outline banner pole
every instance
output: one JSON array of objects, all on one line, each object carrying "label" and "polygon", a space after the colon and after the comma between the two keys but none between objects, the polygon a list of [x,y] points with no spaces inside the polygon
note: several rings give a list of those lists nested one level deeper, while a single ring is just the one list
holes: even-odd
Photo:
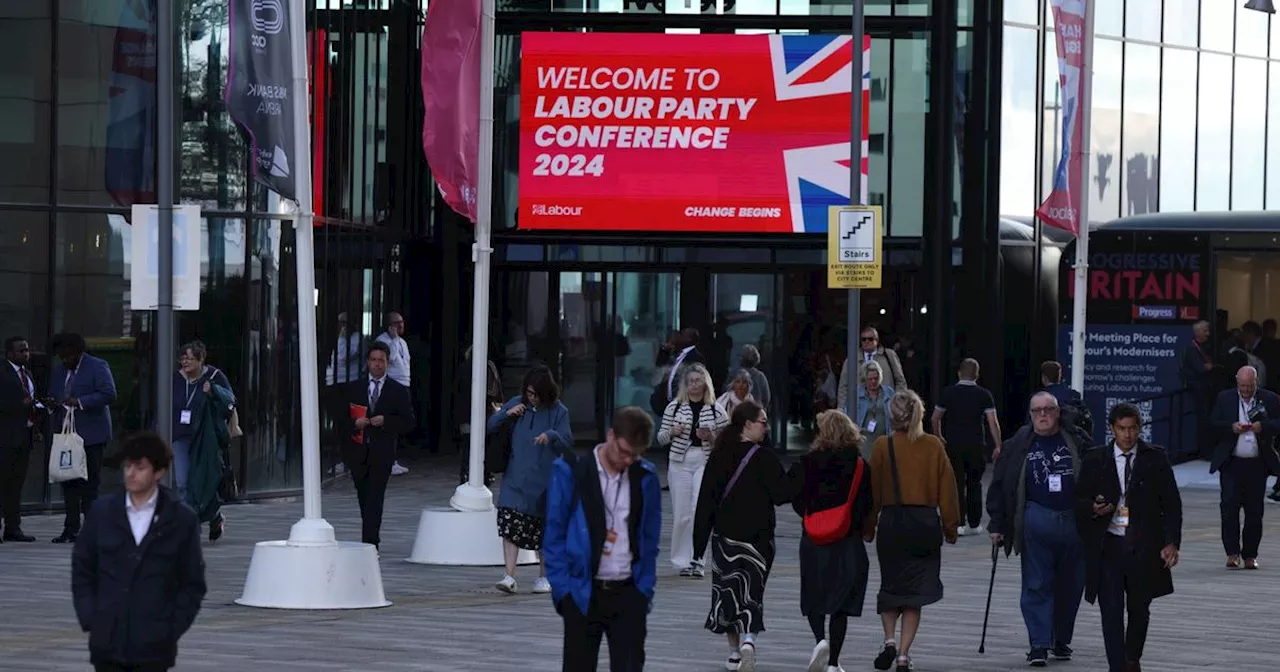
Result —
[{"label": "banner pole", "polygon": [[471,366],[470,430],[469,439],[469,476],[467,482],[458,486],[450,502],[451,506],[460,511],[490,511],[493,507],[492,493],[484,483],[484,457],[487,395],[489,311],[491,268],[492,194],[493,92],[494,80],[495,0],[481,0],[481,32],[478,150],[475,237],[472,255],[474,266]]},{"label": "banner pole", "polygon": [[[156,370],[155,416],[158,432],[165,442],[171,442],[173,437],[172,379],[175,373],[173,289],[174,194],[175,154],[175,118],[176,96],[174,72],[175,48],[175,20],[172,1],[156,3],[157,33],[156,37],[157,117],[156,162],[158,220],[157,281],[157,304],[154,347]],[[144,232],[149,223],[134,221],[135,232]]]},{"label": "banner pole", "polygon": [[[862,131],[864,123],[863,115],[864,55],[865,28],[864,24],[865,0],[852,0],[852,39],[853,57],[852,62],[850,159],[850,205],[864,205],[862,190],[862,164],[863,154]],[[860,309],[860,289],[849,289],[848,294],[847,333],[847,355],[844,367],[847,387],[847,402],[845,411],[857,424],[857,387],[859,383],[859,362],[861,322]]]},{"label": "banner pole", "polygon": [[1095,0],[1085,0],[1084,33],[1082,37],[1081,107],[1079,120],[1082,132],[1080,171],[1080,202],[1075,264],[1072,338],[1071,387],[1083,395],[1086,354],[1088,254],[1089,227],[1089,176],[1090,172],[1093,63]]}]

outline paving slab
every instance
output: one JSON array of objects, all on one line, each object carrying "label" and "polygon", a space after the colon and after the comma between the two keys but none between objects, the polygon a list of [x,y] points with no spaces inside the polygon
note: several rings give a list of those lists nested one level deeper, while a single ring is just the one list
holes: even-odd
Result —
[{"label": "paving slab", "polygon": [[[411,548],[421,507],[446,503],[458,468],[455,456],[411,460],[411,474],[391,479],[385,526],[382,570],[390,607],[365,611],[305,612],[254,609],[236,606],[255,541],[284,538],[301,511],[300,499],[229,506],[226,537],[205,547],[210,592],[195,626],[181,642],[178,670],[247,670],[261,665],[273,670],[322,671],[559,671],[562,625],[546,596],[499,594],[491,587],[500,569],[422,566],[402,561]],[[1155,602],[1145,661],[1146,669],[1173,672],[1210,667],[1259,672],[1275,669],[1272,641],[1280,627],[1280,580],[1280,507],[1268,505],[1261,572],[1227,571],[1222,566],[1216,490],[1202,486],[1183,488],[1186,516],[1182,562],[1175,571],[1176,594]],[[1023,668],[1026,639],[1018,604],[1018,559],[999,561],[985,656],[977,654],[991,563],[986,537],[967,537],[946,548],[943,563],[944,600],[924,611],[922,631],[913,652],[920,672],[988,672]],[[23,524],[38,544],[0,544],[0,671],[45,672],[88,669],[84,637],[75,624],[69,590],[69,549],[47,542],[61,530],[59,516],[33,516]],[[709,602],[709,581],[681,579],[663,557],[655,609],[649,619],[647,670],[678,672],[722,670],[725,642],[702,629]],[[760,672],[804,670],[813,642],[798,608],[798,519],[789,508],[779,509],[778,555],[766,595],[766,631],[760,639]],[[852,620],[842,664],[847,671],[868,669],[882,637],[872,595],[862,618]],[[1097,608],[1086,604],[1080,611],[1075,639],[1076,661],[1051,666],[1090,672],[1105,670]],[[324,493],[325,515],[343,539],[359,538],[359,518],[350,482],[338,481]],[[523,566],[518,574],[525,591],[537,570]],[[669,500],[664,496],[665,529],[670,530]],[[874,561],[870,583],[873,591],[880,581]]]}]

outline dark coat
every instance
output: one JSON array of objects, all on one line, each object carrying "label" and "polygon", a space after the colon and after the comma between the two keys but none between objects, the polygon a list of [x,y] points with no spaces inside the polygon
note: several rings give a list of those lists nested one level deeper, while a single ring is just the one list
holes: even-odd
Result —
[{"label": "dark coat", "polygon": [[388,376],[384,377],[377,407],[368,409],[367,417],[372,418],[380,415],[384,417],[384,426],[380,428],[371,426],[365,428],[363,435],[364,444],[357,444],[351,438],[355,433],[354,421],[350,417],[349,409],[351,405],[368,406],[369,402],[368,390],[371,379],[366,374],[358,380],[347,384],[341,398],[341,410],[335,408],[335,423],[343,438],[342,450],[345,463],[350,467],[394,462],[399,436],[409,433],[415,426],[415,418],[408,389]]},{"label": "dark coat", "polygon": [[[32,443],[32,428],[27,425],[31,418],[31,410],[25,403],[27,395],[19,374],[6,359],[0,366],[0,449],[30,450]],[[26,370],[36,390],[35,398],[40,398],[40,390],[31,376],[30,369]]]},{"label": "dark coat", "polygon": [[178,639],[192,626],[206,592],[205,567],[201,551],[200,526],[195,513],[169,489],[160,488],[153,521],[140,546],[136,545],[126,511],[125,494],[118,493],[98,498],[91,507],[81,535],[77,538],[72,557],[71,578],[74,607],[81,628],[89,634],[90,661],[135,664],[145,663],[175,665]]},{"label": "dark coat", "polygon": [[[1131,596],[1143,595],[1152,600],[1174,592],[1172,575],[1159,554],[1168,545],[1181,546],[1182,502],[1172,467],[1165,450],[1139,441],[1135,449],[1126,504],[1129,509],[1130,523],[1126,533],[1129,543],[1140,563],[1141,571],[1129,573],[1127,589]],[[1121,486],[1115,463],[1114,443],[1093,448],[1085,454],[1077,487],[1077,524],[1085,549],[1086,577],[1085,600],[1095,602],[1101,578],[1103,545],[1112,516],[1096,517],[1092,509],[1096,497],[1101,494],[1107,502],[1116,503],[1120,500]]]},{"label": "dark coat", "polygon": [[[1232,431],[1232,425],[1239,421],[1239,411],[1240,399],[1239,392],[1234,388],[1223,391],[1219,394],[1210,417],[1210,426],[1219,440],[1210,462],[1210,474],[1221,470],[1231,458],[1238,436]],[[1266,410],[1266,418],[1261,421],[1262,431],[1258,438],[1259,452],[1269,473],[1280,473],[1280,459],[1272,447],[1277,436],[1280,432],[1280,396],[1267,390],[1259,388],[1254,395]]]},{"label": "dark coat", "polygon": [[[1000,454],[993,467],[993,477],[986,494],[986,505],[989,516],[988,532],[1003,534],[1003,546],[1007,556],[1013,552],[1021,553],[1023,549],[1023,522],[1027,498],[1026,491],[1026,467],[1027,455],[1035,439],[1033,427],[1029,424],[1019,429],[1013,436],[1003,442]],[[1072,457],[1075,480],[1079,483],[1082,460],[1082,454],[1088,448],[1080,445],[1073,432],[1060,427],[1060,433]]]},{"label": "dark coat", "polygon": [[236,401],[228,380],[222,372],[211,367],[196,384],[203,386],[204,380],[210,382],[211,388],[194,414],[190,447],[190,460],[188,477],[187,502],[197,513],[200,520],[206,522],[214,520],[220,508],[219,491],[231,439],[228,422]]}]

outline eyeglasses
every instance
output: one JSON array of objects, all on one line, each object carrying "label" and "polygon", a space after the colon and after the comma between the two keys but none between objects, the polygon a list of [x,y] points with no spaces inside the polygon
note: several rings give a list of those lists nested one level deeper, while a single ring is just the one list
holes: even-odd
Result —
[{"label": "eyeglasses", "polygon": [[874,342],[878,340],[877,337],[871,336],[865,336],[861,337],[861,342]]},{"label": "eyeglasses", "polygon": [[1035,407],[1030,410],[1031,414],[1036,415],[1049,415],[1059,410],[1059,408],[1055,406],[1046,406],[1044,407]]}]

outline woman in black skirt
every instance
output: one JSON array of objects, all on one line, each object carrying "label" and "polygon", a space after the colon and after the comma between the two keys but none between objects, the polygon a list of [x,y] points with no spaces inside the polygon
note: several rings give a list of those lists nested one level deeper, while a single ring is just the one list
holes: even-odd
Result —
[{"label": "woman in black skirt", "polygon": [[756,660],[756,636],[763,631],[763,599],[765,586],[775,553],[776,506],[787,503],[793,495],[792,482],[775,453],[761,446],[768,432],[768,417],[757,403],[746,401],[735,407],[729,424],[717,437],[705,468],[695,515],[694,548],[698,555],[710,544],[712,577],[712,604],[704,627],[714,633],[726,635],[731,650],[725,669],[753,672]]},{"label": "woman in black skirt", "polygon": [[[800,542],[800,609],[809,621],[816,642],[808,667],[809,672],[842,672],[838,660],[845,639],[849,617],[861,617],[868,584],[869,562],[864,542],[872,540],[875,527],[869,465],[860,457],[861,434],[849,417],[839,410],[828,410],[817,416],[817,434],[810,452],[792,467],[791,475],[798,482],[798,492],[792,506],[801,517],[848,506],[850,526],[846,534],[836,540],[812,539],[807,529]],[[825,625],[830,616],[829,636]]]}]

